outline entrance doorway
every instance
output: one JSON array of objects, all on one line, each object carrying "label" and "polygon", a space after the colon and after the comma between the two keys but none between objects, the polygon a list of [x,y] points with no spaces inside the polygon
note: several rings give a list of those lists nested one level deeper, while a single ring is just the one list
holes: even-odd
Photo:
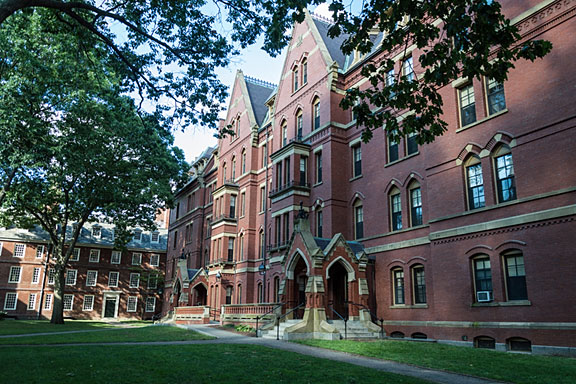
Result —
[{"label": "entrance doorway", "polygon": [[193,305],[196,306],[203,306],[207,305],[207,291],[206,287],[202,284],[197,284],[193,289]]},{"label": "entrance doorway", "polygon": [[[348,272],[342,264],[341,262],[337,262],[332,265],[328,271],[328,304],[332,309],[328,308],[328,317],[330,317],[334,320],[339,320],[341,316],[346,319],[348,318]],[[336,311],[340,316],[333,312]]]},{"label": "entrance doorway", "polygon": [[103,317],[106,318],[116,318],[117,316],[118,304],[118,296],[114,295],[114,296],[105,295],[104,300],[104,304]]},{"label": "entrance doorway", "polygon": [[294,312],[294,318],[299,319],[303,318],[304,311],[306,306],[306,287],[308,278],[307,273],[307,267],[305,262],[301,256],[298,256],[298,260],[294,268],[294,278],[292,288],[291,297],[288,302],[288,306],[287,309],[295,308],[301,304],[303,304],[299,309]]}]

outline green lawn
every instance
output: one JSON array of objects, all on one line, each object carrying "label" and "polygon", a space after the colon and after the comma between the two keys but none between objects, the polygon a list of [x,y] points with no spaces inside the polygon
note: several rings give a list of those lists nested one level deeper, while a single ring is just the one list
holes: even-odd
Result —
[{"label": "green lawn", "polygon": [[158,341],[172,341],[203,340],[212,339],[212,337],[203,335],[193,331],[173,327],[163,326],[151,326],[147,327],[142,327],[126,329],[105,330],[94,332],[89,332],[66,334],[47,335],[39,336],[27,336],[11,338],[0,338],[0,345],[4,345],[9,344],[13,345],[30,344],[57,344],[80,343],[117,342],[135,342]]},{"label": "green lawn", "polygon": [[[107,328],[114,328],[116,325],[103,322],[75,320],[68,320],[62,325],[58,325],[52,324],[48,321],[38,320],[4,320],[0,322],[0,335],[23,334],[34,333],[57,332],[83,330],[91,330]],[[136,323],[131,323],[131,325],[138,326],[140,322]],[[142,323],[142,325],[146,325],[148,323]]]},{"label": "green lawn", "polygon": [[136,383],[140,384],[175,383],[197,384],[240,383],[315,383],[368,383],[391,384],[426,383],[420,380],[377,371],[351,365],[258,346],[240,345],[205,344],[201,345],[147,346],[118,346],[56,347],[45,346],[29,347],[0,347],[0,360],[3,366],[1,382],[14,383],[64,384],[69,383]]},{"label": "green lawn", "polygon": [[365,356],[380,358],[434,369],[450,371],[515,383],[530,384],[537,383],[574,384],[576,380],[576,359],[557,357],[536,356],[527,354],[519,354],[469,348],[457,347],[434,343],[387,340],[371,342],[306,340],[298,342],[302,344],[347,352]]}]

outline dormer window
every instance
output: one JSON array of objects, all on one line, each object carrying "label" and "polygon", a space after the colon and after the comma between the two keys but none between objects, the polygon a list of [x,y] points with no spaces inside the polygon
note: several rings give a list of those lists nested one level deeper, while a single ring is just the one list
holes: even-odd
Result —
[{"label": "dormer window", "polygon": [[141,241],[142,235],[142,231],[140,230],[134,230],[133,235],[133,240],[136,241]]},{"label": "dormer window", "polygon": [[92,228],[92,237],[97,239],[101,238],[101,227],[99,226],[95,226],[93,227]]},{"label": "dormer window", "polygon": [[159,232],[157,231],[155,231],[151,233],[151,242],[156,243],[160,242],[159,241]]}]

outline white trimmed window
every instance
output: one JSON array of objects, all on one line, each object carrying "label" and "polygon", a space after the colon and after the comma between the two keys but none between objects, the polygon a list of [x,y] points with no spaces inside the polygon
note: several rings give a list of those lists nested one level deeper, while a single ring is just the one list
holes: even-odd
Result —
[{"label": "white trimmed window", "polygon": [[36,304],[37,294],[35,293],[30,293],[29,295],[28,306],[28,310],[35,310]]},{"label": "white trimmed window", "polygon": [[45,246],[43,245],[38,245],[36,249],[36,258],[42,258],[44,254],[45,248]]},{"label": "white trimmed window", "polygon": [[17,298],[18,294],[13,292],[7,292],[5,296],[4,310],[16,310],[17,300]]},{"label": "white trimmed window", "polygon": [[94,306],[94,295],[86,295],[84,296],[83,307],[83,311],[92,311]]},{"label": "white trimmed window", "polygon": [[98,271],[90,270],[87,272],[86,286],[96,286],[97,281]]},{"label": "white trimmed window", "polygon": [[159,265],[159,255],[157,254],[152,254],[151,257],[150,261],[150,265],[153,266],[158,267]]},{"label": "white trimmed window", "polygon": [[70,257],[69,261],[78,261],[80,256],[80,248],[74,248]]},{"label": "white trimmed window", "polygon": [[133,253],[132,256],[132,265],[141,265],[142,263],[142,254],[140,253]]},{"label": "white trimmed window", "polygon": [[146,300],[146,306],[145,308],[146,312],[153,312],[155,311],[156,297],[147,297]]},{"label": "white trimmed window", "polygon": [[121,262],[121,251],[112,251],[111,258],[111,264],[120,264]]},{"label": "white trimmed window", "polygon": [[151,274],[148,276],[147,289],[156,289],[158,284],[158,275],[156,274]]},{"label": "white trimmed window", "polygon": [[11,283],[19,283],[21,279],[21,275],[22,267],[18,266],[11,266],[10,269],[9,277],[8,282]]},{"label": "white trimmed window", "polygon": [[92,227],[92,237],[95,238],[101,238],[101,227],[97,226],[93,226],[95,227]]},{"label": "white trimmed window", "polygon": [[15,247],[13,256],[16,257],[24,257],[26,245],[24,244],[16,244]]},{"label": "white trimmed window", "polygon": [[65,285],[74,285],[76,284],[77,274],[77,270],[67,270],[66,273]]},{"label": "white trimmed window", "polygon": [[142,231],[140,230],[134,230],[133,235],[133,240],[136,241],[141,241],[142,235]]},{"label": "white trimmed window", "polygon": [[45,310],[51,310],[52,306],[52,302],[53,296],[52,294],[47,294],[45,298],[44,309]]},{"label": "white trimmed window", "polygon": [[89,262],[94,263],[98,263],[100,258],[100,250],[98,249],[91,249],[90,251]]},{"label": "white trimmed window", "polygon": [[109,279],[108,286],[111,287],[118,287],[119,276],[119,272],[115,271],[111,271],[109,274]]},{"label": "white trimmed window", "polygon": [[132,273],[130,274],[130,278],[129,287],[132,288],[139,288],[140,273]]},{"label": "white trimmed window", "polygon": [[56,271],[54,268],[50,268],[48,271],[48,283],[49,285],[53,285],[55,283]]},{"label": "white trimmed window", "polygon": [[137,296],[129,296],[127,302],[127,312],[136,312],[137,308],[137,304],[138,300],[137,301]]},{"label": "white trimmed window", "polygon": [[155,231],[151,233],[151,242],[156,243],[160,242],[159,241],[160,236],[158,231]]},{"label": "white trimmed window", "polygon": [[73,303],[74,295],[70,294],[66,294],[64,295],[63,296],[63,310],[66,311],[71,311],[73,308]]},{"label": "white trimmed window", "polygon": [[41,268],[39,267],[35,267],[33,271],[32,282],[33,284],[37,284],[39,283]]}]

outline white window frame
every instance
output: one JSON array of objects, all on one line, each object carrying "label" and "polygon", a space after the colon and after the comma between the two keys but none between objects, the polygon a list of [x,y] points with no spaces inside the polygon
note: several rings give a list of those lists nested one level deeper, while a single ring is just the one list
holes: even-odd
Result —
[{"label": "white window frame", "polygon": [[[121,251],[113,250],[111,254],[111,264],[120,264],[121,262],[122,253]],[[115,255],[117,255],[117,262],[115,262]]]},{"label": "white window frame", "polygon": [[[129,286],[129,288],[139,288],[140,277],[140,273],[130,273]],[[137,279],[135,284],[133,284],[133,278],[136,279]]]},{"label": "white window frame", "polygon": [[[151,243],[159,243],[160,241],[160,235],[159,231],[154,231],[152,232],[151,233]],[[156,240],[155,238],[156,236]]]},{"label": "white window frame", "polygon": [[[159,266],[160,256],[159,254],[152,254],[150,260],[150,265],[154,267],[158,267]],[[155,262],[152,261],[156,260],[155,261]]]},{"label": "white window frame", "polygon": [[91,235],[93,238],[100,239],[102,236],[102,227],[98,226],[93,226],[91,231]]},{"label": "white window frame", "polygon": [[[92,263],[99,263],[100,257],[100,249],[90,249],[89,262]],[[97,255],[97,258],[93,259],[93,255]]]},{"label": "white window frame", "polygon": [[[83,305],[82,310],[85,311],[93,311],[94,307],[94,295],[84,295],[83,300]],[[88,301],[88,303],[91,305],[87,307],[87,302],[86,298],[91,298],[91,301]]]},{"label": "white window frame", "polygon": [[74,248],[70,257],[69,261],[79,261],[80,253],[80,248]]},{"label": "white window frame", "polygon": [[[11,266],[10,269],[8,277],[8,283],[19,283],[21,282],[22,272],[22,267],[20,266]],[[13,274],[16,273],[17,270],[17,279],[13,279]]]},{"label": "white window frame", "polygon": [[44,306],[44,310],[50,310],[52,309],[53,295],[54,294],[47,294],[45,298]]},{"label": "white window frame", "polygon": [[[4,309],[5,310],[16,310],[17,308],[18,297],[18,293],[16,292],[8,292],[5,294]],[[14,297],[14,306],[12,307],[8,307],[8,297]]]},{"label": "white window frame", "polygon": [[55,284],[56,274],[56,270],[53,268],[49,268],[48,271],[48,285],[53,285]]},{"label": "white window frame", "polygon": [[[73,286],[76,285],[77,279],[77,272],[79,272],[75,269],[68,269],[67,271],[66,269],[65,284],[65,285],[69,286]],[[73,283],[69,283],[69,278],[68,280],[69,274],[73,274],[74,278],[73,279]]]},{"label": "white window frame", "polygon": [[30,293],[29,296],[27,308],[29,310],[35,310],[36,307],[37,295],[36,293]]},{"label": "white window frame", "polygon": [[31,283],[34,284],[38,284],[40,280],[41,272],[41,268],[39,267],[34,267],[33,272],[32,280]]},{"label": "white window frame", "polygon": [[138,297],[136,296],[129,296],[127,299],[127,312],[135,312],[137,311]]},{"label": "white window frame", "polygon": [[[133,241],[138,241],[138,242],[142,241],[142,231],[138,229],[133,231]],[[138,234],[138,237],[136,237],[136,234]]]},{"label": "white window frame", "polygon": [[[72,294],[64,294],[63,297],[62,302],[64,311],[72,311],[73,309],[74,295]],[[70,300],[70,305],[68,309],[67,305],[66,305],[68,297]]]},{"label": "white window frame", "polygon": [[[16,245],[15,243],[13,257],[17,257],[22,258],[25,256],[26,246],[26,244],[17,243]],[[21,251],[18,249],[21,248]]]},{"label": "white window frame", "polygon": [[36,258],[43,258],[44,253],[45,249],[45,246],[43,245],[38,245],[36,248]]},{"label": "white window frame", "polygon": [[[111,271],[109,272],[108,287],[118,287],[120,273],[117,271]],[[116,276],[115,283],[113,286],[111,283],[113,274]]]},{"label": "white window frame", "polygon": [[[142,263],[142,253],[132,253],[132,256],[131,265],[141,265]],[[138,261],[136,262],[135,263],[135,259],[136,257]]]},{"label": "white window frame", "polygon": [[[158,283],[159,275],[155,273],[151,273],[148,275],[147,288],[148,289],[157,289],[158,285]],[[154,281],[154,285],[153,285],[150,283]]]},{"label": "white window frame", "polygon": [[[86,286],[88,286],[93,287],[97,285],[98,273],[98,271],[96,270],[88,270],[86,276]],[[94,275],[94,279],[93,283],[90,281],[91,279],[90,275],[92,274]]]},{"label": "white window frame", "polygon": [[[150,296],[146,298],[145,308],[145,312],[155,312],[156,298],[157,297],[151,296]],[[151,308],[149,306],[150,303],[152,303]]]}]

